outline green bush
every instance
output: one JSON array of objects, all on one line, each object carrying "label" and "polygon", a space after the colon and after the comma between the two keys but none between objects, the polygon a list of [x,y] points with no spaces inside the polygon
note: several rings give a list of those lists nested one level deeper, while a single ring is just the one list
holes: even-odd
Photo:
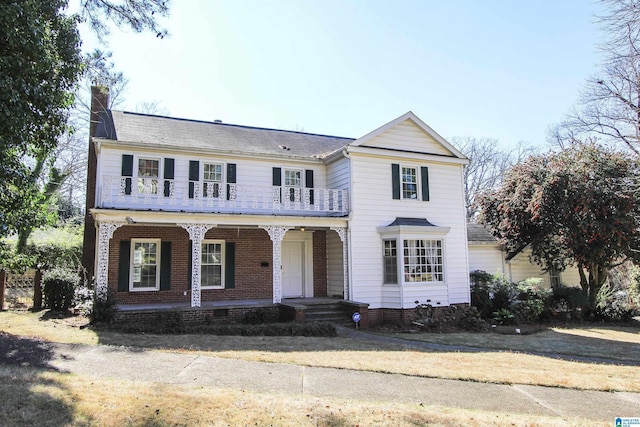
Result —
[{"label": "green bush", "polygon": [[547,302],[552,293],[551,289],[547,289],[543,287],[543,280],[540,278],[529,278],[517,284],[516,288],[518,292],[518,298],[513,308],[515,319],[518,323],[533,323],[539,321],[547,306]]},{"label": "green bush", "polygon": [[53,310],[67,310],[73,306],[75,289],[78,286],[80,279],[77,273],[73,271],[65,269],[57,268],[44,273],[42,281],[43,287],[43,292],[44,306]]},{"label": "green bush", "polygon": [[510,309],[517,298],[518,292],[515,285],[506,280],[503,275],[491,275],[482,271],[473,271],[470,276],[472,284],[471,293],[471,300],[472,306],[476,307],[481,317],[486,319],[491,317],[493,313],[501,309]]},{"label": "green bush", "polygon": [[110,290],[107,294],[107,298],[103,300],[96,299],[93,295],[92,303],[89,309],[89,316],[92,324],[105,323],[109,324],[113,320],[116,309],[117,302],[114,297],[114,292]]},{"label": "green bush", "polygon": [[581,288],[563,285],[553,287],[551,296],[547,299],[546,310],[550,319],[557,318],[560,316],[564,318],[564,320],[578,320],[582,318],[582,309],[589,304],[588,299],[584,294]]},{"label": "green bush", "polygon": [[429,300],[424,304],[420,304],[416,300],[416,306],[414,326],[418,326],[424,330],[442,332],[463,329],[469,331],[484,331],[488,330],[488,326],[485,321],[481,318],[476,307],[452,305],[451,306],[434,308]]},{"label": "green bush", "polygon": [[596,306],[594,312],[595,318],[598,320],[616,322],[630,322],[634,317],[640,313],[637,306],[633,303],[628,289],[620,289],[607,283],[601,287],[596,299]]}]

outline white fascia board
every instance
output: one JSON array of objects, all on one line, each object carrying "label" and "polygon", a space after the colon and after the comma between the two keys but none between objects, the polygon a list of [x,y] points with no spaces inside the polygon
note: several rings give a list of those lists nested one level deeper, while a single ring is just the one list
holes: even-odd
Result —
[{"label": "white fascia board", "polygon": [[372,147],[358,147],[350,146],[346,149],[348,154],[360,154],[377,157],[390,159],[409,160],[423,160],[427,161],[451,164],[467,165],[471,162],[466,158],[461,158],[415,152],[393,150],[393,149],[376,148]]},{"label": "white fascia board", "polygon": [[303,163],[316,164],[323,164],[322,159],[310,157],[294,156],[290,156],[284,155],[280,156],[269,154],[251,153],[235,150],[210,150],[196,149],[192,147],[185,147],[173,145],[162,144],[127,142],[129,141],[118,141],[93,137],[92,139],[96,145],[96,151],[101,146],[117,149],[125,149],[140,152],[144,151],[156,153],[160,152],[167,153],[174,153],[192,155],[204,154],[223,155],[231,157],[279,161],[286,160],[293,160]]},{"label": "white fascia board", "polygon": [[463,154],[441,136],[418,117],[413,112],[409,111],[401,116],[367,134],[353,142],[350,146],[355,147],[361,146],[363,144],[399,124],[407,120],[413,121],[416,125],[442,145],[454,155],[459,158],[463,159],[467,159],[465,155]]},{"label": "white fascia board", "polygon": [[291,216],[232,214],[218,214],[148,211],[119,210],[111,209],[91,209],[90,213],[97,222],[106,221],[123,222],[138,225],[164,225],[173,226],[179,223],[207,224],[217,226],[250,226],[254,227],[267,225],[305,227],[348,227],[348,218]]}]

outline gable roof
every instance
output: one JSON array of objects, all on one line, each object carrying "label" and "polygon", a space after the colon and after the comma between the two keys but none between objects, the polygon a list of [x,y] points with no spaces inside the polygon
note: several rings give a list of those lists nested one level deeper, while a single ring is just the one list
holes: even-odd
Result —
[{"label": "gable roof", "polygon": [[393,120],[351,143],[350,145],[356,147],[362,146],[369,141],[401,123],[408,121],[413,122],[419,129],[432,138],[438,143],[444,147],[447,151],[451,153],[451,156],[463,159],[467,159],[467,157],[459,151],[413,113],[410,111]]},{"label": "gable roof", "polygon": [[[330,153],[340,149],[351,143],[355,139],[292,131],[253,127],[214,122],[201,121],[119,111],[114,110],[100,116],[100,120],[106,122],[99,124],[98,129],[105,130],[95,136],[129,143],[154,145],[162,147],[185,148],[201,151],[219,151],[306,158],[323,158]],[[109,120],[113,123],[105,123]]]},{"label": "gable roof", "polygon": [[467,223],[467,238],[468,242],[486,243],[492,243],[497,245],[498,243],[497,239],[482,225],[473,223]]}]

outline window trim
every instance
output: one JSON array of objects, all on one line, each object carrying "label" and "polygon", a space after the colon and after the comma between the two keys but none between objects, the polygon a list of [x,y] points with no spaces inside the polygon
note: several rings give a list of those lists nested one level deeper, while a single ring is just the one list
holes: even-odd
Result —
[{"label": "window trim", "polygon": [[[154,291],[158,291],[160,287],[161,258],[161,239],[133,238],[135,239],[131,239],[130,260],[130,270],[129,291],[134,292]],[[135,266],[134,262],[135,256],[135,247],[136,243],[155,243],[157,248],[156,255],[156,274],[155,287],[134,287],[134,279],[135,275],[134,272]]]},{"label": "window trim", "polygon": [[[203,273],[202,268],[205,264],[203,263],[201,259],[200,268],[200,284],[202,290],[219,289],[225,289],[226,287],[225,277],[226,255],[226,244],[225,240],[215,239],[204,239],[201,243],[201,258],[203,253],[203,245],[208,244],[221,244],[221,259],[220,263],[221,269],[221,282],[220,286],[202,286],[203,278]],[[215,264],[206,264],[207,265],[217,265]]]}]

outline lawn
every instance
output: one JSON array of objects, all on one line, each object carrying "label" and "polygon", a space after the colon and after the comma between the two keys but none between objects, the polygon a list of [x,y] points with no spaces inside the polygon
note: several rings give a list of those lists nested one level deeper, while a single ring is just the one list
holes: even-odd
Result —
[{"label": "lawn", "polygon": [[[126,334],[91,329],[82,317],[61,318],[45,313],[0,312],[0,330],[16,336],[26,336],[55,342],[133,346],[158,351],[195,352],[218,357],[394,373],[427,377],[457,379],[494,383],[526,384],[596,390],[640,392],[640,328],[613,327],[555,328],[529,335],[503,335],[494,333],[412,334],[390,335],[416,341],[489,349],[475,352],[421,350],[413,346],[348,338],[272,337],[233,337],[201,335],[164,335]],[[437,425],[589,425],[589,420],[572,420],[443,408],[395,403],[363,402],[296,396],[281,397],[245,391],[111,381],[21,367],[1,367],[0,372],[0,394],[9,399],[0,414],[5,426],[33,424],[30,420],[40,420],[39,425],[262,425],[423,425],[429,423]],[[546,352],[568,356],[607,357],[611,363],[589,363],[531,354],[525,352]]]}]

